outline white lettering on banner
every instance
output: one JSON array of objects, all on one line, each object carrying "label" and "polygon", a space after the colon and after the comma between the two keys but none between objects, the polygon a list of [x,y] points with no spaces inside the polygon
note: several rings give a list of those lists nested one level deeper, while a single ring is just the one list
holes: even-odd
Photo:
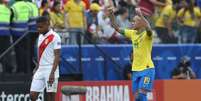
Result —
[{"label": "white lettering on banner", "polygon": [[91,61],[91,58],[82,58],[81,60],[84,62]]},{"label": "white lettering on banner", "polygon": [[176,57],[167,57],[167,60],[176,60],[178,58]]},{"label": "white lettering on banner", "polygon": [[128,57],[124,58],[124,61],[130,61],[130,59],[131,58]]},{"label": "white lettering on banner", "polygon": [[106,93],[105,95],[106,91],[105,93],[105,87],[103,86],[101,86],[101,92],[100,101],[106,101]]},{"label": "white lettering on banner", "polygon": [[[27,99],[28,99],[30,95],[28,94],[26,94],[24,99],[26,99],[24,101],[30,101],[28,100]],[[43,101],[43,96],[44,98],[43,94],[38,95],[40,96],[39,99],[41,97],[42,100],[40,101]]]},{"label": "white lettering on banner", "polygon": [[106,95],[107,93],[107,101],[114,101],[113,98],[113,94],[114,96],[113,92],[113,88],[114,87],[110,86],[105,87],[108,89],[106,89],[107,91]]},{"label": "white lettering on banner", "polygon": [[[0,101],[30,101],[29,94],[7,94],[3,91],[2,90],[0,97]],[[40,93],[39,98],[37,101],[44,101],[44,97],[42,93],[41,95]]]},{"label": "white lettering on banner", "polygon": [[18,101],[22,101],[20,100],[25,97],[24,96],[23,94],[20,94],[18,98]]},{"label": "white lettering on banner", "polygon": [[112,60],[115,61],[119,61],[121,59],[118,57],[112,57]]},{"label": "white lettering on banner", "polygon": [[201,60],[201,56],[195,56],[195,60]]},{"label": "white lettering on banner", "polygon": [[4,101],[5,101],[6,95],[3,91],[1,95],[1,100]]},{"label": "white lettering on banner", "polygon": [[99,87],[95,86],[94,88],[93,86],[93,101],[99,101]]},{"label": "white lettering on banner", "polygon": [[7,100],[5,101],[14,101],[13,97],[10,93],[7,97]]},{"label": "white lettering on banner", "polygon": [[[130,92],[129,91],[129,87],[126,85],[118,85],[120,86],[114,85],[116,86],[90,86],[92,87],[88,86],[87,88],[86,99],[86,101],[130,101],[130,95],[129,97]],[[63,101],[65,101],[64,99]]]},{"label": "white lettering on banner", "polygon": [[73,62],[77,61],[76,58],[70,57],[65,60],[69,62]]},{"label": "white lettering on banner", "polygon": [[114,101],[122,101],[123,99],[123,87],[121,86],[117,87],[119,86],[114,86],[114,92],[117,94],[114,94]]},{"label": "white lettering on banner", "polygon": [[130,95],[129,94],[133,92],[129,92],[129,87],[128,86],[124,86],[124,94],[123,92],[124,96],[123,101],[130,101]]},{"label": "white lettering on banner", "polygon": [[157,56],[152,58],[154,59],[152,60],[161,61],[163,60],[163,57]]},{"label": "white lettering on banner", "polygon": [[86,100],[87,101],[92,101],[92,96],[93,98],[92,92],[92,88],[91,87],[87,87]]},{"label": "white lettering on banner", "polygon": [[104,61],[104,58],[101,56],[97,57],[99,58],[95,58],[95,61]]}]

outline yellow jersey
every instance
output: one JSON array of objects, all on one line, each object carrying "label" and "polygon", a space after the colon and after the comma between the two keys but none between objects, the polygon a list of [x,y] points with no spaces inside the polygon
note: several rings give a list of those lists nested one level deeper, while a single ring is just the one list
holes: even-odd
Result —
[{"label": "yellow jersey", "polygon": [[155,26],[158,27],[164,27],[162,28],[166,27],[165,22],[163,21],[167,21],[169,19],[174,19],[176,16],[176,12],[173,8],[172,5],[167,5],[167,6],[163,8],[159,16],[159,17],[156,21]]},{"label": "yellow jersey", "polygon": [[199,24],[199,20],[201,16],[200,9],[198,7],[194,7],[194,13],[195,17],[194,18],[190,16],[192,15],[190,13],[188,9],[185,13],[184,11],[185,9],[184,8],[180,9],[177,15],[178,17],[182,17],[183,19],[182,18],[183,22],[183,25],[194,27],[195,27]]},{"label": "yellow jersey", "polygon": [[50,18],[51,26],[55,28],[62,29],[63,29],[65,25],[64,22],[64,16],[63,12],[60,13],[50,12]]},{"label": "yellow jersey", "polygon": [[133,60],[134,60],[132,64],[132,71],[142,71],[146,69],[153,68],[154,68],[154,66],[151,56],[152,48],[152,44],[153,38],[152,36],[148,36],[146,31],[143,32],[139,34],[138,35],[136,30],[132,30],[126,29],[124,31],[124,35],[129,38],[132,42],[133,49],[134,51],[133,56]]},{"label": "yellow jersey", "polygon": [[64,9],[67,13],[68,15],[67,20],[69,21],[67,21],[69,25],[67,25],[71,28],[83,28],[84,26],[84,21],[85,23],[84,19],[85,21],[84,16],[85,4],[82,0],[79,4],[75,3],[73,0],[71,1],[70,1],[64,5]]}]

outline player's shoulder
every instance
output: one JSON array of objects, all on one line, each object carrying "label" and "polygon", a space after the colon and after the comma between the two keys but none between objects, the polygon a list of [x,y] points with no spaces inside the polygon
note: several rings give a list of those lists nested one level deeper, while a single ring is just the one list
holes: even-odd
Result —
[{"label": "player's shoulder", "polygon": [[137,31],[138,30],[130,29],[124,29],[123,31],[126,33],[136,33]]},{"label": "player's shoulder", "polygon": [[42,34],[39,34],[38,39],[40,39],[44,36]]},{"label": "player's shoulder", "polygon": [[55,38],[53,39],[57,40],[61,40],[60,36],[57,32],[53,31],[52,30],[53,33],[51,34],[53,34]]}]

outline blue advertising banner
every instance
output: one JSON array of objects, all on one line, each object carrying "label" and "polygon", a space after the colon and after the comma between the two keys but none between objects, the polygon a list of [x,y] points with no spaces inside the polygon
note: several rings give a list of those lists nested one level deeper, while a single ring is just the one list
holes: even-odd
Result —
[{"label": "blue advertising banner", "polygon": [[[73,46],[67,45],[69,46],[64,46],[62,47],[62,51],[60,69],[60,74],[62,75],[71,74],[82,73],[83,75],[83,79],[86,80],[120,80],[124,79],[124,75],[123,74],[125,67],[129,62],[129,55],[131,51],[131,45],[100,45],[96,46],[92,45],[86,45],[82,46],[81,50],[82,59],[81,57],[82,62],[82,66],[78,65],[80,64],[79,59],[79,50],[78,46]],[[152,52],[152,56],[156,69],[156,78],[159,79],[170,79],[172,70],[176,67],[179,62],[181,57],[185,56],[189,57],[191,61],[192,67],[198,78],[201,78],[201,45],[154,45]]]}]

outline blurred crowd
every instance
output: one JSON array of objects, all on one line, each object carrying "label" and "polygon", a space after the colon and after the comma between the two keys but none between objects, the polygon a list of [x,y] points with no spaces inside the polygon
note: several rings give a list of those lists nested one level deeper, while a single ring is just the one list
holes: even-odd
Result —
[{"label": "blurred crowd", "polygon": [[[65,44],[76,44],[81,43],[88,44],[95,43],[100,44],[115,43],[130,43],[127,39],[123,37],[112,28],[110,24],[110,18],[109,20],[108,15],[107,7],[112,5],[115,9],[116,21],[118,25],[122,28],[128,28],[132,26],[130,22],[135,14],[135,8],[140,7],[144,15],[152,24],[153,31],[155,32],[155,43],[197,43],[201,42],[201,38],[200,21],[201,15],[200,10],[201,4],[201,0],[14,0],[1,0],[6,4],[10,6],[6,6],[11,9],[11,18],[15,18],[12,15],[14,15],[15,8],[12,8],[16,5],[21,3],[17,2],[29,2],[32,6],[25,7],[23,11],[19,11],[24,13],[24,17],[28,22],[30,17],[45,16],[50,18],[52,28],[60,34],[62,38],[62,42]],[[34,31],[34,29],[26,29],[30,31]],[[15,36],[15,33],[10,33]]]},{"label": "blurred crowd", "polygon": [[[130,43],[130,41],[114,30],[111,26],[109,15],[107,8],[113,6],[115,11],[116,19],[117,24],[122,28],[128,28],[132,27],[132,23],[129,22],[132,21],[135,14],[135,8],[139,7],[144,15],[151,23],[154,32],[154,43],[201,43],[201,26],[200,22],[201,18],[201,14],[200,10],[201,4],[201,0],[0,0],[0,55],[13,43],[23,36],[28,33],[15,47],[14,52],[17,58],[16,61],[19,68],[15,71],[20,72],[32,71],[25,68],[33,64],[32,60],[33,60],[34,47],[37,37],[36,23],[35,21],[38,16],[47,16],[50,20],[52,29],[59,33],[62,38],[62,44],[123,44]],[[10,72],[12,67],[10,61],[12,54],[6,54],[5,58],[1,58],[2,67],[6,67],[5,71]],[[29,62],[24,62],[29,60]]]}]

